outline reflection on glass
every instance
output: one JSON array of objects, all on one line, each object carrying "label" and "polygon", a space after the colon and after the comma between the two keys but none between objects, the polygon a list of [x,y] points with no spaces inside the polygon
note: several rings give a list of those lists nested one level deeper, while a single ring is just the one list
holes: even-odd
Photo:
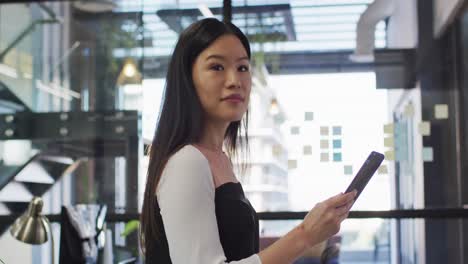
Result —
[{"label": "reflection on glass", "polygon": [[[307,250],[304,255],[295,261],[294,264],[319,263],[332,263],[355,264],[359,263],[366,264],[384,264],[391,263],[391,253],[392,247],[391,232],[391,225],[389,220],[373,219],[363,219],[359,220],[349,219],[342,223],[341,231],[330,239],[319,244]],[[260,243],[260,248],[265,248],[270,245],[297,225],[300,224],[300,221],[260,221],[261,232]],[[397,255],[401,254],[398,252],[393,252]]]},{"label": "reflection on glass", "polygon": [[[372,0],[335,1],[331,0],[309,1],[254,1],[234,0],[233,20],[251,39],[253,54],[253,87],[250,105],[250,156],[245,161],[249,166],[245,174],[238,173],[247,195],[257,211],[308,211],[318,202],[345,189],[369,152],[373,150],[386,153],[387,159],[355,205],[354,210],[387,210],[391,208],[424,208],[424,166],[438,161],[437,146],[423,145],[423,137],[428,138],[438,132],[435,122],[449,122],[453,116],[452,106],[442,102],[431,105],[429,110],[436,120],[421,120],[421,90],[380,90],[375,88],[375,73],[304,74],[310,70],[301,59],[302,54],[351,50],[355,45],[355,27],[359,15]],[[0,4],[0,99],[13,103],[0,105],[0,113],[12,113],[20,111],[43,112],[61,112],[138,110],[142,117],[140,139],[149,145],[156,129],[168,61],[178,35],[189,24],[205,16],[221,17],[221,1],[204,1],[205,6],[191,0],[151,1],[100,1],[101,5],[62,1],[21,4]],[[39,140],[1,140],[0,147],[2,176],[11,175],[31,157],[54,146],[65,158],[83,159],[72,175],[55,179],[44,177],[46,183],[55,186],[45,190],[45,213],[58,213],[62,204],[89,203],[107,203],[111,213],[138,212],[148,161],[140,151],[139,162],[128,170],[129,159],[121,155],[115,155],[116,145],[103,145],[96,141],[74,143],[57,141],[56,130],[68,135],[67,127],[46,127],[52,136]],[[399,257],[402,263],[415,263],[423,258],[425,239],[451,245],[450,236],[457,238],[457,221],[430,221],[426,231],[419,221],[407,220],[390,222],[382,220],[347,220],[338,236],[340,241],[339,263],[390,263],[390,255]],[[262,237],[276,237],[288,232],[298,221],[263,221],[261,231]],[[115,243],[128,256],[134,253],[131,237],[121,237],[125,223],[109,224],[114,233]],[[385,21],[376,26],[376,48],[386,48],[387,37]],[[0,203],[0,213],[9,214],[18,204]],[[458,253],[449,248],[443,257],[447,262]],[[13,194],[30,194],[27,187],[17,189]],[[300,54],[293,59],[284,59],[283,54]],[[14,129],[4,131],[6,136],[14,137]],[[427,248],[429,256],[438,247]],[[57,125],[71,120],[59,120]],[[122,127],[108,129],[122,131]],[[445,130],[445,123],[438,123]]]}]

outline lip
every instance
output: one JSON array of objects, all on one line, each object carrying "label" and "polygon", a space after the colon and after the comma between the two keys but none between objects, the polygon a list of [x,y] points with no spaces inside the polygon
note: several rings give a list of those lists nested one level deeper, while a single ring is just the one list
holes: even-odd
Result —
[{"label": "lip", "polygon": [[226,97],[222,98],[222,101],[240,102],[244,102],[244,98],[241,95],[237,94],[232,94],[234,95],[230,95]]}]

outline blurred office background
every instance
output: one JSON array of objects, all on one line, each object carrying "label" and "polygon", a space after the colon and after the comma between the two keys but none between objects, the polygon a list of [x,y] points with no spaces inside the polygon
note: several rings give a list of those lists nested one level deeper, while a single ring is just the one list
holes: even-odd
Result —
[{"label": "blurred office background", "polygon": [[[115,263],[128,258],[139,264],[137,232],[127,233],[130,221],[137,219],[141,207],[148,163],[146,152],[156,129],[169,59],[180,32],[191,23],[209,16],[232,21],[247,35],[252,46],[253,82],[249,133],[250,153],[243,161],[249,165],[245,173],[237,173],[249,199],[261,217],[262,245],[267,245],[290,230],[318,202],[345,189],[371,151],[383,152],[386,158],[356,204],[349,220],[345,221],[339,234],[329,241],[335,263],[386,263],[399,264],[422,263],[468,263],[468,228],[464,206],[468,203],[468,83],[466,79],[468,60],[468,28],[467,1],[459,0],[183,0],[152,0],[20,1],[9,0],[0,2],[0,258],[6,263],[51,263],[50,244],[31,246],[15,240],[8,230],[15,219],[25,211],[33,196],[41,196],[44,202],[44,212],[52,221],[56,260],[59,254],[61,205],[102,204],[107,206],[107,229],[111,231]],[[324,254],[322,248],[312,259]]]}]

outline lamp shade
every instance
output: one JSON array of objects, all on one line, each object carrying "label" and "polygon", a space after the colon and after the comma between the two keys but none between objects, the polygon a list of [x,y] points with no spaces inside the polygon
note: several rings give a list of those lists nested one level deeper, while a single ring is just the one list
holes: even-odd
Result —
[{"label": "lamp shade", "polygon": [[123,86],[121,85],[134,84],[141,84],[142,82],[142,75],[139,70],[136,63],[133,59],[129,58],[127,58],[124,63],[121,71],[117,79],[117,84]]},{"label": "lamp shade", "polygon": [[20,241],[29,244],[40,244],[45,243],[48,239],[48,230],[49,224],[47,218],[41,214],[43,205],[42,199],[38,197],[34,197],[30,203],[26,212],[20,217],[15,221],[10,230],[11,235]]}]

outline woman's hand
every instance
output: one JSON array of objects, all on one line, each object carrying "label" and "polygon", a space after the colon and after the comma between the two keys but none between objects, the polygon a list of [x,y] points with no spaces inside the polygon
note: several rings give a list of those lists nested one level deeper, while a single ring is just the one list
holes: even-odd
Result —
[{"label": "woman's hand", "polygon": [[303,255],[311,247],[327,239],[339,231],[341,223],[347,216],[356,195],[356,191],[346,194],[340,194],[318,204],[307,214],[302,223],[289,232],[267,248],[258,253],[262,264],[276,264],[293,263],[295,259]]},{"label": "woman's hand", "polygon": [[346,219],[348,216],[349,211],[354,202],[354,199],[356,195],[356,191],[345,194],[339,194],[317,204],[306,216],[300,226],[304,233],[305,237],[304,237],[307,247],[313,246],[329,238],[339,232],[342,221]]}]

